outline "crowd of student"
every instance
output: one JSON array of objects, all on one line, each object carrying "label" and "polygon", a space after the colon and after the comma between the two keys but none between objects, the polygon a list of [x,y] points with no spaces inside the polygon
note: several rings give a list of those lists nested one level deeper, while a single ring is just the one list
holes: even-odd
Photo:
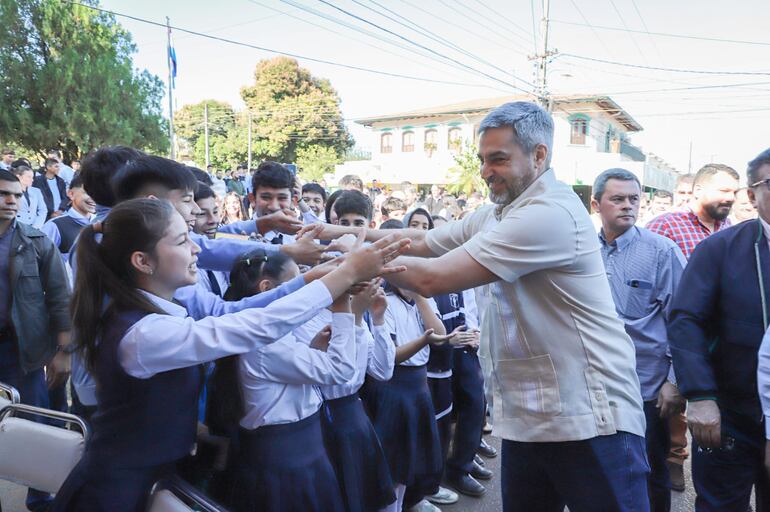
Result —
[{"label": "crowd of student", "polygon": [[480,126],[481,175],[490,187],[488,206],[479,194],[455,198],[434,185],[424,199],[409,182],[393,193],[349,175],[330,196],[320,183],[300,184],[289,167],[267,160],[251,173],[239,167],[228,178],[125,147],[105,147],[91,153],[64,180],[60,155],[52,151],[36,176],[30,163],[4,150],[0,173],[0,311],[0,381],[18,388],[23,403],[72,412],[87,420],[93,429],[85,454],[54,498],[30,488],[26,502],[29,510],[82,511],[142,511],[157,479],[175,472],[224,505],[239,511],[368,511],[435,510],[458,499],[456,492],[481,497],[492,474],[481,459],[498,455],[483,439],[489,409],[503,444],[502,486],[505,511],[670,510],[670,489],[682,490],[687,424],[693,433],[693,472],[698,510],[747,511],[752,487],[756,485],[758,510],[768,506],[764,414],[770,414],[770,340],[761,344],[769,323],[765,289],[770,278],[770,149],[749,162],[746,188],[732,168],[714,163],[678,180],[674,194],[655,193],[648,206],[637,176],[621,168],[600,173],[592,190],[593,221],[572,189],[558,182],[549,166],[553,127],[550,115],[531,103],[515,102],[493,111]]}]

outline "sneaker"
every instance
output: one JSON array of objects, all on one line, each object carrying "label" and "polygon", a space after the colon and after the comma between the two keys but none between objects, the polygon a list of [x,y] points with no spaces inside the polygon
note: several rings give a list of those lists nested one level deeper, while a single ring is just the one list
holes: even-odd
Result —
[{"label": "sneaker", "polygon": [[427,496],[427,500],[435,504],[448,505],[456,503],[459,499],[458,494],[449,489],[440,486],[438,492],[433,495]]},{"label": "sneaker", "polygon": [[414,506],[408,509],[408,512],[441,512],[441,509],[440,509],[425,499],[424,499]]}]

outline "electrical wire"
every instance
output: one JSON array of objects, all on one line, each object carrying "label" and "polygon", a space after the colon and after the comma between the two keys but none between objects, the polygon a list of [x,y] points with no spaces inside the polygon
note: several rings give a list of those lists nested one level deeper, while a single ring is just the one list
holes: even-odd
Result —
[{"label": "electrical wire", "polygon": [[660,67],[635,64],[621,62],[602,59],[577,55],[569,53],[561,53],[560,56],[612,65],[659,71],[665,71],[675,73],[697,74],[710,75],[729,75],[752,76],[770,76],[770,72],[752,71],[726,71],[704,70],[698,70],[674,68]]},{"label": "electrical wire", "polygon": [[[598,33],[593,27],[594,27],[588,20],[584,14],[575,0],[570,0],[573,6],[583,20],[586,26],[590,27],[592,32],[601,45],[607,53],[608,55],[612,55],[612,53]],[[549,23],[552,22],[549,18]]]},{"label": "electrical wire", "polygon": [[[484,16],[471,9],[462,3],[451,3],[445,0],[439,0],[439,2],[449,9],[460,15],[463,19],[471,21],[485,29],[487,31],[496,35],[502,39],[507,41],[511,44],[519,45],[517,46],[525,51],[526,51],[526,47],[502,33],[491,29],[488,23],[483,23],[477,20],[474,15],[478,14],[483,18]],[[458,10],[456,6],[461,6],[470,11],[470,14],[465,14],[459,10]],[[520,34],[512,33],[517,37],[521,38]],[[529,42],[528,37],[525,40],[527,45]],[[496,21],[492,20],[491,22],[496,25]]]},{"label": "electrical wire", "polygon": [[[446,58],[467,69],[473,71],[490,79],[526,93],[531,94],[533,93],[524,89],[509,82],[500,79],[483,71],[477,69],[454,59],[446,56],[432,49],[414,41],[402,35],[381,26],[364,18],[342,8],[326,0],[317,0],[320,2],[348,16],[396,37],[436,55],[442,58]],[[523,82],[532,85],[522,79],[517,79]]]},{"label": "electrical wire", "polygon": [[[612,5],[613,9],[624,27],[628,30],[628,26],[625,20],[617,6],[614,0],[609,0],[610,4]],[[633,44],[636,48],[645,63],[649,63],[648,62],[641,48],[631,33],[629,36]]]},{"label": "electrical wire", "polygon": [[[504,15],[486,3],[485,3],[480,0],[472,0],[476,3],[482,8],[486,8],[499,18],[504,20],[510,24],[514,27],[520,30],[527,37],[521,37],[528,41],[529,36],[532,36],[527,29],[516,22],[510,18]],[[485,18],[490,21],[495,22],[495,20],[489,20],[489,18]]]},{"label": "electrical wire", "polygon": [[105,9],[69,0],[62,0],[67,3],[84,7],[104,13],[163,28],[169,28],[176,31],[225,43],[257,50],[328,65],[364,72],[397,78],[433,83],[471,87],[488,87],[488,85],[433,79],[389,72],[331,61],[264,47],[217,36],[172,25],[168,25],[139,17]]}]

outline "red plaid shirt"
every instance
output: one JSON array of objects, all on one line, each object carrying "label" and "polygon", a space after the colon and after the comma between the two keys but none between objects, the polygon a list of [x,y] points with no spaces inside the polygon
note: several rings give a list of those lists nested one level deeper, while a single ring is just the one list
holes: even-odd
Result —
[{"label": "red plaid shirt", "polygon": [[[702,223],[689,207],[686,211],[673,212],[661,215],[655,218],[648,223],[646,227],[648,230],[668,238],[675,242],[680,248],[688,260],[697,245],[713,233]],[[714,233],[730,226],[730,221],[726,219],[725,221],[716,221],[714,227]]]}]

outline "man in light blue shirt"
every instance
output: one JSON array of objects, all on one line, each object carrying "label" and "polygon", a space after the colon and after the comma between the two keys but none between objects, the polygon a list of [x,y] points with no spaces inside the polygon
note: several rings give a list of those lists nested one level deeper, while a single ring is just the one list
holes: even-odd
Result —
[{"label": "man in light blue shirt", "polygon": [[22,186],[23,196],[17,214],[17,220],[22,223],[29,225],[37,229],[41,229],[44,223],[45,223],[48,211],[42,194],[40,190],[32,186],[34,178],[34,173],[30,167],[22,165],[15,168],[11,171],[19,180]]},{"label": "man in light blue shirt", "polygon": [[624,169],[610,169],[600,174],[594,183],[592,205],[600,216],[602,228],[599,234],[602,256],[617,312],[635,346],[637,371],[640,382],[646,420],[646,445],[651,472],[648,478],[650,507],[653,512],[668,512],[670,508],[670,495],[671,485],[666,459],[669,449],[670,438],[667,417],[683,411],[685,402],[676,387],[672,369],[666,323],[671,301],[686,264],[684,256],[676,244],[667,238],[635,226],[641,193],[640,183],[634,174]]}]

